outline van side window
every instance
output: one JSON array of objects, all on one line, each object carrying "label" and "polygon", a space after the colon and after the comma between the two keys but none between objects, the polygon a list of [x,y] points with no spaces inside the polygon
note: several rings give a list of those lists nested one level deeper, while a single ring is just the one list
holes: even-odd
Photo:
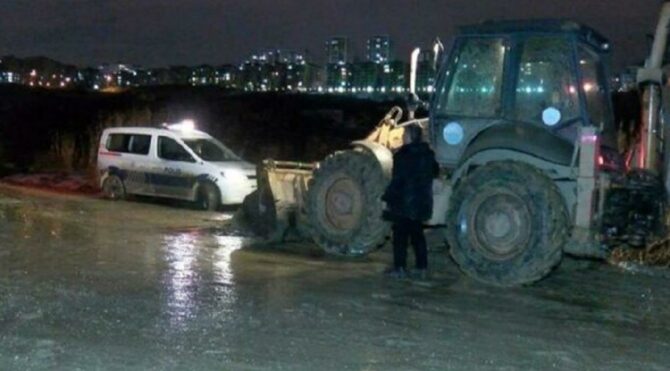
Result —
[{"label": "van side window", "polygon": [[195,162],[192,156],[185,150],[183,146],[176,141],[168,137],[160,136],[158,139],[158,157],[162,159],[173,161],[191,162]]},{"label": "van side window", "polygon": [[132,135],[130,146],[130,152],[134,154],[148,155],[149,153],[151,141],[151,135]]},{"label": "van side window", "polygon": [[131,135],[125,134],[110,134],[107,140],[106,146],[107,150],[115,152],[122,152],[126,153],[128,152]]},{"label": "van side window", "polygon": [[131,134],[110,134],[106,143],[106,147],[109,151],[135,154],[142,155],[147,155],[150,149],[151,137],[150,135]]}]

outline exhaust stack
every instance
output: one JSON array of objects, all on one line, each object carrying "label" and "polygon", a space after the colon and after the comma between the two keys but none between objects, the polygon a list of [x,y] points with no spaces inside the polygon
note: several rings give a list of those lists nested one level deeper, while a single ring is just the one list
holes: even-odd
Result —
[{"label": "exhaust stack", "polygon": [[416,92],[416,85],[418,64],[418,60],[421,50],[420,48],[416,48],[411,52],[410,69],[409,94],[410,96],[410,107],[408,110],[408,119],[414,119],[415,115],[415,111],[417,107],[420,102],[418,96]]},{"label": "exhaust stack", "polygon": [[662,65],[668,38],[668,29],[670,25],[670,2],[666,1],[663,5],[659,18],[650,55],[646,62],[645,67],[639,70],[637,76],[637,83],[643,87],[643,102],[642,123],[640,137],[640,142],[637,149],[637,157],[632,167],[651,171],[660,175],[664,149],[662,145],[664,128],[660,127],[660,114],[661,88],[663,84],[663,78]]}]

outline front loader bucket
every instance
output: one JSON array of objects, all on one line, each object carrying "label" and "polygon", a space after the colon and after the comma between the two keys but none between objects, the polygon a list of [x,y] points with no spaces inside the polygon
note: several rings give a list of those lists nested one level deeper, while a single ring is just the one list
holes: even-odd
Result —
[{"label": "front loader bucket", "polygon": [[283,161],[265,160],[258,170],[258,186],[256,191],[246,197],[242,206],[242,214],[245,224],[256,234],[271,242],[282,242],[292,231],[300,238],[307,237],[300,234],[300,221],[303,208],[303,201],[315,164]]}]

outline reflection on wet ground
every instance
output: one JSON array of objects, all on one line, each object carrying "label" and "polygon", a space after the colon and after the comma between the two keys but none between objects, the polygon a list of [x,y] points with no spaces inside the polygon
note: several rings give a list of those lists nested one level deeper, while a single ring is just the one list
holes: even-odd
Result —
[{"label": "reflection on wet ground", "polygon": [[430,255],[436,278],[428,285],[383,280],[379,274],[390,259],[388,248],[360,261],[331,259],[315,254],[313,247],[297,244],[278,247],[259,246],[257,241],[232,230],[229,213],[211,214],[143,202],[112,203],[100,200],[0,188],[0,364],[2,369],[334,369],[616,369],[665,369],[670,362],[670,306],[670,287],[664,278],[624,273],[601,264],[568,260],[548,279],[532,287],[502,290],[480,285],[458,274],[437,241]]},{"label": "reflection on wet ground", "polygon": [[[187,328],[189,320],[196,314],[199,301],[195,294],[205,286],[209,286],[224,310],[230,310],[235,303],[236,298],[231,261],[232,254],[243,247],[247,241],[244,237],[206,234],[207,229],[167,234],[164,237],[163,247],[166,260],[169,268],[165,271],[162,285],[166,288],[167,294],[166,310],[170,318],[170,325],[174,328]],[[210,272],[200,272],[203,264],[209,266]],[[211,278],[207,281],[201,276],[206,273],[211,274]],[[197,262],[200,258],[209,262]]]}]

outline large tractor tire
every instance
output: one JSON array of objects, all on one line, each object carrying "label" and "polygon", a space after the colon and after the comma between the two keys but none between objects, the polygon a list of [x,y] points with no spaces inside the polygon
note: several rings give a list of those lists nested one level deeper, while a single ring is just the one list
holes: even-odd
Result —
[{"label": "large tractor tire", "polygon": [[381,198],[388,182],[380,165],[375,156],[363,150],[354,149],[334,153],[325,159],[314,172],[305,200],[305,222],[309,235],[329,254],[345,256],[362,256],[382,246],[387,237],[390,229],[389,223],[382,219],[383,205]]},{"label": "large tractor tire", "polygon": [[236,217],[241,217],[243,223],[247,227],[255,234],[263,238],[266,243],[278,243],[283,242],[284,236],[289,226],[287,222],[279,215],[284,211],[281,206],[276,204],[274,198],[269,192],[262,190],[256,190],[245,197],[241,208]]},{"label": "large tractor tire", "polygon": [[515,286],[532,283],[545,277],[562,259],[562,248],[568,237],[569,219],[563,199],[554,183],[540,171],[526,164],[508,161],[487,164],[475,170],[456,186],[447,215],[447,237],[452,258],[464,273],[482,282],[498,286]]}]

